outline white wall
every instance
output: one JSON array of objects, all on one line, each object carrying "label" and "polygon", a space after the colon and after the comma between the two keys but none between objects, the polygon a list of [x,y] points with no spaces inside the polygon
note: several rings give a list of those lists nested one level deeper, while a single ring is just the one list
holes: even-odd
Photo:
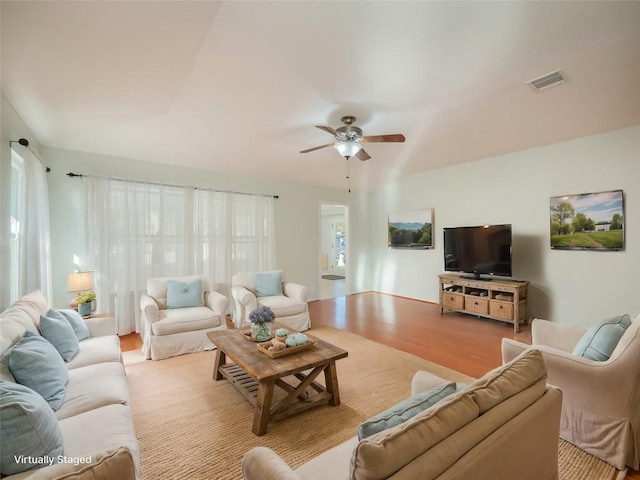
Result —
[{"label": "white wall", "polygon": [[[637,315],[640,311],[640,181],[640,125],[630,128],[414,175],[372,195],[370,231],[371,235],[370,284],[361,287],[434,302],[438,302],[438,276],[443,270],[442,227],[449,226],[513,223],[513,278],[530,281],[530,313],[534,316],[568,324],[589,325],[619,313]],[[549,246],[549,198],[556,195],[604,191],[622,188],[625,194],[626,248],[620,252],[568,251],[551,250]],[[387,212],[434,207],[435,249],[423,251],[392,250],[387,248]]]},{"label": "white wall", "polygon": [[[43,154],[53,170],[49,175],[49,188],[51,203],[51,226],[53,261],[53,300],[55,305],[66,305],[71,297],[66,291],[66,280],[68,273],[73,272],[73,255],[83,258],[85,241],[82,224],[84,216],[81,181],[66,176],[67,172],[112,176],[135,180],[150,181],[253,193],[276,194],[280,197],[276,202],[275,216],[276,230],[277,256],[279,267],[285,269],[287,279],[308,286],[310,299],[317,299],[320,275],[318,258],[319,246],[319,206],[321,202],[349,203],[349,194],[344,190],[335,190],[234,176],[176,166],[160,165],[133,160],[47,147],[43,147]],[[80,264],[83,269],[93,266]]]}]

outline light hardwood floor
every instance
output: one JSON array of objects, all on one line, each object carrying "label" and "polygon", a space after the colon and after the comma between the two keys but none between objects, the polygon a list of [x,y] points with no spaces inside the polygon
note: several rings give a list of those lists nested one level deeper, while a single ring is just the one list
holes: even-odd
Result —
[{"label": "light hardwood floor", "polygon": [[[507,337],[531,343],[530,325],[521,326],[521,333],[514,333],[512,325],[496,321],[451,312],[441,315],[438,304],[371,292],[346,296],[315,301],[309,304],[312,323],[320,323],[346,330],[386,345],[408,352],[474,377],[479,377],[501,364],[501,338]],[[121,337],[121,346],[123,351],[142,348],[138,333]],[[625,480],[640,480],[640,472],[630,471]]]}]

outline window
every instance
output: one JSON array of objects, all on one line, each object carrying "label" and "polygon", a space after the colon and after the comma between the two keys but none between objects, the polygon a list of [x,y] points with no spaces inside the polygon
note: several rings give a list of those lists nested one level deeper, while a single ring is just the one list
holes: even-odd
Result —
[{"label": "window", "polygon": [[20,251],[21,247],[21,238],[24,233],[24,203],[26,182],[24,161],[20,155],[12,149],[11,164],[10,231],[10,275],[9,279],[10,301],[12,302],[16,300],[20,297],[20,277],[19,270],[21,255]]},{"label": "window", "polygon": [[275,268],[274,198],[182,187],[85,176],[83,180],[86,194],[88,244],[87,267],[97,272],[97,303],[113,312],[118,319],[118,331],[122,334],[140,330],[139,297],[146,289],[148,278],[201,274],[209,278],[215,290],[229,296],[231,276],[240,271],[257,271]]},{"label": "window", "polygon": [[346,255],[345,232],[346,228],[344,222],[337,222],[335,225],[335,252],[336,256],[335,263],[337,267],[345,268],[346,263]]}]

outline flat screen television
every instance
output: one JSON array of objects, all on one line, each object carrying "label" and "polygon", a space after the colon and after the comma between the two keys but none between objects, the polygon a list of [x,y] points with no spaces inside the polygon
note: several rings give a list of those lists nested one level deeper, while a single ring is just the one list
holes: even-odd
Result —
[{"label": "flat screen television", "polygon": [[503,276],[511,277],[512,273],[512,231],[511,224],[496,225],[452,227],[443,229],[444,236],[443,240],[444,248],[444,271],[468,273],[474,274],[477,279],[482,275]]}]

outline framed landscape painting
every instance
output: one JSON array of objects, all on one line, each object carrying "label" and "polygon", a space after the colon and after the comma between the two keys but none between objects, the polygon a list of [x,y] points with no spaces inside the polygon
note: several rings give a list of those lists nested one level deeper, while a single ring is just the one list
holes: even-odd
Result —
[{"label": "framed landscape painting", "polygon": [[624,250],[624,198],[622,189],[602,192],[579,194],[551,197],[550,202],[550,245],[552,249],[607,250]]},{"label": "framed landscape painting", "polygon": [[433,248],[433,209],[423,209],[393,213],[389,213],[388,226],[388,247],[393,248],[416,249],[428,249]]}]

